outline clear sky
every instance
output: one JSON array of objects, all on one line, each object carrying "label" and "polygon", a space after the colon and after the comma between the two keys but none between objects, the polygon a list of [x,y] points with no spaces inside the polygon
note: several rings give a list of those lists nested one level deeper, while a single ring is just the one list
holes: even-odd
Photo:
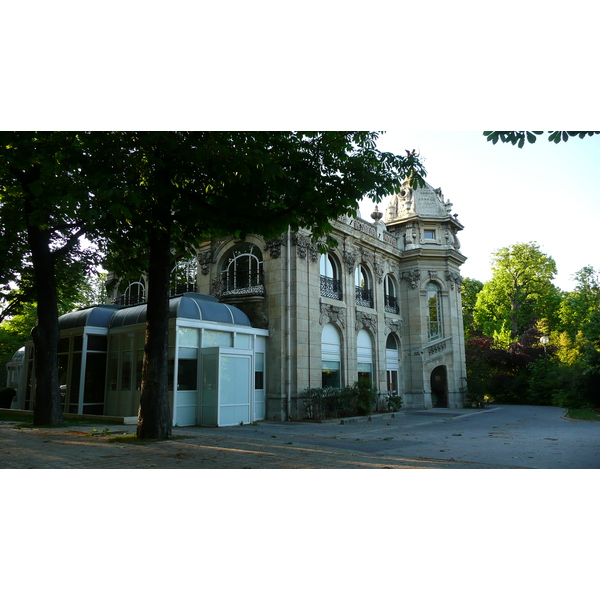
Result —
[{"label": "clear sky", "polygon": [[[565,291],[573,289],[572,275],[587,264],[600,269],[599,237],[600,215],[600,136],[583,139],[575,138],[556,144],[547,141],[547,134],[540,136],[535,144],[528,144],[521,149],[510,144],[488,142],[481,132],[439,132],[387,131],[380,139],[379,148],[403,155],[406,149],[420,151],[428,174],[427,181],[435,188],[441,187],[446,200],[450,200],[464,229],[459,235],[461,250],[468,258],[461,270],[462,275],[485,282],[491,278],[490,254],[499,248],[522,242],[537,242],[543,252],[553,257],[557,266],[556,285]],[[362,201],[361,215],[370,221],[371,201]]]}]

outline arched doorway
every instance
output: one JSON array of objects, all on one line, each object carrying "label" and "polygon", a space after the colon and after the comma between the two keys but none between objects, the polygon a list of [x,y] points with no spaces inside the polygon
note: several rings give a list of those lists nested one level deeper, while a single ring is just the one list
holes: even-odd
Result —
[{"label": "arched doorway", "polygon": [[432,402],[433,406],[437,408],[448,408],[447,375],[446,366],[438,366],[432,371],[430,379]]}]

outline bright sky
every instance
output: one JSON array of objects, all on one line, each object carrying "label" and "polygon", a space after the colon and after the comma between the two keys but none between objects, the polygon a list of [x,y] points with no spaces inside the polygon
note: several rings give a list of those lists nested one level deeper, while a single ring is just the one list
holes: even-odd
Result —
[{"label": "bright sky", "polygon": [[[471,132],[433,132],[389,131],[380,138],[379,148],[403,155],[406,149],[420,151],[428,173],[427,182],[436,188],[441,187],[446,200],[450,200],[464,229],[459,235],[461,250],[468,259],[461,270],[462,275],[485,282],[491,278],[490,260],[492,251],[517,243],[535,241],[543,251],[555,259],[558,273],[555,284],[563,290],[573,290],[574,284],[571,278],[574,273],[588,264],[600,269],[600,257],[598,252],[600,216],[600,136],[583,139],[575,138],[556,144],[547,141],[547,134],[540,136],[535,144],[529,144],[520,149],[509,144],[487,142],[481,131]],[[372,202],[361,202],[362,217],[371,221]]]}]

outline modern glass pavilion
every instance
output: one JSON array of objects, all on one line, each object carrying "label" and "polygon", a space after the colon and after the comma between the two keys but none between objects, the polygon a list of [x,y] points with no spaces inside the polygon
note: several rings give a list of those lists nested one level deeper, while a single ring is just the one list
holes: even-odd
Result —
[{"label": "modern glass pavilion", "polygon": [[[268,331],[252,327],[246,315],[235,307],[218,302],[215,297],[194,293],[186,293],[170,300],[169,343],[169,395],[174,425],[185,426],[194,425],[217,426],[234,425],[265,419],[265,350]],[[137,416],[139,400],[147,304],[141,304],[129,307],[121,307],[113,305],[97,306],[60,316],[59,369],[64,411],[69,413],[131,417]],[[25,357],[27,385],[20,387],[17,408],[31,408],[30,384],[35,375],[33,367],[33,343],[27,343]]]}]

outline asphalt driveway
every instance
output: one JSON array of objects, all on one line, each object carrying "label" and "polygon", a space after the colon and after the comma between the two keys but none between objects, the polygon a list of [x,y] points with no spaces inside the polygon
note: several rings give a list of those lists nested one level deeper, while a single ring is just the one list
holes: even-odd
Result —
[{"label": "asphalt driveway", "polygon": [[264,422],[254,425],[216,429],[206,428],[173,428],[173,440],[145,445],[118,443],[121,435],[135,432],[135,426],[111,425],[107,427],[72,426],[58,429],[31,428],[9,421],[0,422],[0,468],[217,468],[426,468],[483,469],[487,468],[592,469],[600,467],[600,422],[575,421],[564,418],[565,410],[553,407],[515,406],[494,406],[483,410],[454,409],[407,410],[395,415],[378,415],[369,420],[365,418],[323,423]]}]

